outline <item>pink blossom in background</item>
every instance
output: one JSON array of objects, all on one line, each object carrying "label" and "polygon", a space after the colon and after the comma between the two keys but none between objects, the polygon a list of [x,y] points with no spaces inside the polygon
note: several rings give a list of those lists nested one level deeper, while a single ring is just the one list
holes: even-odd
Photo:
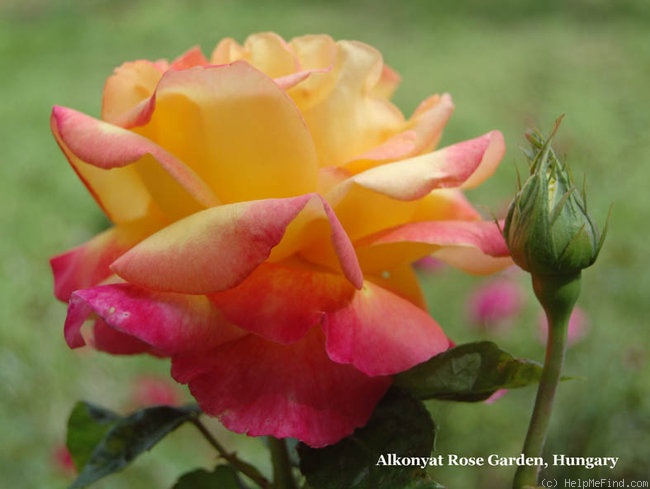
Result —
[{"label": "pink blossom in background", "polygon": [[[588,330],[588,321],[585,313],[580,307],[576,307],[573,311],[570,319],[568,328],[567,345],[571,346],[582,340],[587,336]],[[541,312],[538,319],[539,331],[539,338],[541,342],[545,344],[547,339],[548,325],[545,314]]]},{"label": "pink blossom in background", "polygon": [[175,406],[183,404],[184,400],[182,395],[176,384],[172,384],[169,380],[155,377],[156,376],[141,376],[135,380],[132,386],[132,390],[131,399],[136,408],[140,408],[155,405],[164,405]]},{"label": "pink blossom in background", "polygon": [[503,397],[508,391],[508,389],[499,389],[493,393],[489,398],[484,401],[485,404],[492,404]]},{"label": "pink blossom in background", "polygon": [[442,261],[431,256],[426,256],[414,262],[414,267],[419,270],[426,272],[432,273],[436,273],[440,271],[445,268],[445,263]]},{"label": "pink blossom in background", "polygon": [[55,446],[51,453],[52,463],[56,471],[62,475],[67,476],[74,476],[76,473],[76,469],[71,455],[66,445],[62,443]]},{"label": "pink blossom in background", "polygon": [[473,325],[488,329],[497,328],[506,325],[508,320],[518,315],[521,309],[523,301],[522,292],[518,284],[511,280],[500,278],[488,282],[476,288],[470,295],[466,303],[467,312],[469,320]]}]

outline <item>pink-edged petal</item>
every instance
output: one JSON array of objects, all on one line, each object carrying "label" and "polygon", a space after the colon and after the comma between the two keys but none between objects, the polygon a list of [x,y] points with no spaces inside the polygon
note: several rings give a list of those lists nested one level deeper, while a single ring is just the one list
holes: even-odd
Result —
[{"label": "pink-edged petal", "polygon": [[360,262],[365,270],[381,270],[416,260],[431,253],[437,258],[463,270],[474,273],[490,273],[507,267],[512,264],[507,246],[497,223],[490,221],[480,221],[433,221],[409,223],[369,237],[358,243],[357,248]]},{"label": "pink-edged petal", "polygon": [[325,273],[306,268],[299,263],[282,265],[266,263],[260,266],[241,284],[226,291],[210,295],[211,299],[227,319],[237,326],[260,335],[269,340],[285,344],[293,343],[303,337],[309,329],[320,323],[323,313],[342,307],[352,296],[355,289],[345,278],[337,274]]},{"label": "pink-edged petal", "polygon": [[324,328],[327,338],[327,351],[331,359],[339,363],[348,364],[369,375],[390,375],[406,370],[449,348],[451,343],[434,319],[424,310],[404,299],[370,282],[366,282],[363,289],[357,292],[349,305],[339,310],[325,315]]},{"label": "pink-edged petal", "polygon": [[[274,79],[275,83],[281,88],[286,91],[289,91],[295,87],[299,87],[301,83],[302,83],[309,79],[312,74],[327,73],[330,68],[325,68],[323,69],[318,69],[304,70],[280,77]],[[301,87],[301,88],[294,90],[289,93],[300,107],[300,96],[310,97],[306,93],[305,89]]]},{"label": "pink-edged petal", "polygon": [[345,165],[346,169],[352,173],[358,173],[362,172],[386,162],[413,157],[432,150],[441,138],[443,129],[455,109],[450,94],[443,94],[442,96],[436,95],[430,97],[420,104],[409,121],[405,125],[403,130],[380,145],[356,157]]},{"label": "pink-edged petal", "polygon": [[401,81],[400,75],[392,68],[384,64],[382,68],[382,73],[376,85],[372,89],[373,96],[390,99],[395,91],[398,87]]},{"label": "pink-edged petal", "polygon": [[154,63],[145,59],[125,63],[118,67],[105,83],[102,102],[101,118],[107,122],[124,127],[128,127],[134,124],[134,119],[137,119],[137,113],[142,111],[142,107],[147,104],[165,70],[168,68],[167,64]]},{"label": "pink-edged petal", "polygon": [[298,197],[247,202],[224,205],[202,211],[176,222],[150,237],[119,258],[111,267],[117,274],[128,282],[155,290],[196,294],[206,294],[226,290],[237,285],[270,256],[273,248],[280,243],[289,225],[307,208],[307,214],[311,215],[315,206],[320,206],[320,215],[315,216],[328,220],[330,232],[330,245],[338,257],[345,276],[354,284],[358,284],[363,280],[352,245],[329,207],[320,196],[309,194]]},{"label": "pink-edged petal", "polygon": [[209,61],[204,55],[202,51],[198,46],[194,46],[172,61],[170,68],[173,69],[180,70],[187,69],[198,66],[205,66],[211,63]]},{"label": "pink-edged petal", "polygon": [[409,125],[418,136],[415,151],[415,153],[424,153],[433,150],[437,145],[442,135],[443,130],[447,122],[453,113],[455,108],[451,95],[446,92],[441,95],[434,95],[427,98],[417,107],[409,121]]},{"label": "pink-edged petal", "polygon": [[211,56],[211,62],[215,64],[223,64],[241,60],[245,60],[259,70],[273,78],[282,77],[301,70],[300,65],[290,47],[283,38],[273,32],[264,32],[251,35],[246,40],[243,47],[231,38],[223,39],[215,48]]},{"label": "pink-edged petal", "polygon": [[131,128],[143,125],[149,121],[155,107],[155,91],[163,74],[170,69],[181,70],[192,68],[198,66],[205,66],[209,64],[199,47],[193,47],[177,58],[170,64],[164,60],[154,62],[143,60],[125,63],[116,69],[114,73],[107,81],[105,85],[102,106],[102,120],[126,128]]},{"label": "pink-edged petal", "polygon": [[[247,334],[228,323],[207,297],[178,294],[152,292],[127,284],[111,284],[77,291],[72,294],[64,329],[66,340],[71,348],[83,346],[85,342],[81,330],[86,320],[92,317],[100,317],[101,323],[95,325],[95,334],[99,331],[100,337],[94,340],[95,346],[102,349],[109,348],[115,352],[120,348],[127,350],[133,345],[146,344],[153,351],[166,356],[184,352],[204,351]],[[116,333],[107,331],[107,327],[113,329]]]},{"label": "pink-edged petal", "polygon": [[469,182],[473,185],[493,172],[504,154],[505,146],[502,134],[496,130],[480,137],[453,145],[431,153],[376,167],[356,175],[332,190],[332,201],[340,200],[349,190],[350,186],[354,184],[398,200],[415,200],[423,197],[434,189],[461,187]]},{"label": "pink-edged petal", "polygon": [[[373,90],[382,79],[383,61],[380,53],[366,44],[352,41],[340,41],[331,45],[327,38],[312,38],[302,45],[292,40],[293,49],[298,49],[300,61],[304,60],[306,50],[313,49],[319,52],[319,59],[325,59],[333,47],[335,51],[332,69],[322,73],[315,74],[290,92],[300,108],[315,142],[320,167],[340,166],[355,157],[381,144],[404,127],[404,115],[385,98],[378,97]],[[292,92],[299,89],[304,91],[300,94]]]},{"label": "pink-edged petal", "polygon": [[161,224],[154,221],[137,221],[132,223],[116,226],[96,236],[86,243],[58,256],[53,257],[50,262],[54,277],[54,284],[55,296],[60,300],[67,302],[72,292],[76,290],[93,286],[98,284],[113,274],[109,267],[112,262],[134,245],[161,227]]},{"label": "pink-edged petal", "polygon": [[278,438],[294,437],[313,447],[320,447],[335,443],[366,423],[376,404],[390,385],[389,377],[368,377],[350,366],[334,363],[326,356],[323,335],[319,328],[314,328],[301,340],[288,346],[273,343],[251,334],[204,355],[185,355],[172,358],[172,374],[179,382],[188,383],[192,393],[205,413],[219,417],[225,426],[233,431],[254,436],[272,435]]},{"label": "pink-edged petal", "polygon": [[[219,204],[216,197],[210,188],[187,166],[171,154],[147,139],[132,132],[96,119],[76,111],[62,107],[54,107],[51,119],[52,130],[58,143],[74,168],[110,218],[115,222],[132,220],[148,214],[152,198],[164,210],[176,211],[179,207],[188,207],[187,212]],[[144,172],[145,178],[141,177],[140,172]]]},{"label": "pink-edged petal", "polygon": [[197,67],[186,70],[170,70],[164,74],[155,92],[155,107],[146,123],[134,129],[139,134],[155,142],[189,166],[206,182],[223,203],[227,203],[257,199],[287,197],[312,192],[316,189],[317,157],[311,135],[300,112],[291,98],[268,76],[243,60],[228,65]]},{"label": "pink-edged petal", "polygon": [[312,194],[311,198],[294,221],[287,227],[287,231],[282,241],[272,252],[269,259],[273,262],[280,262],[289,257],[297,255],[313,264],[342,273],[355,287],[360,288],[363,282],[363,275],[358,263],[355,250],[345,230],[328,202],[321,196],[317,194]]}]

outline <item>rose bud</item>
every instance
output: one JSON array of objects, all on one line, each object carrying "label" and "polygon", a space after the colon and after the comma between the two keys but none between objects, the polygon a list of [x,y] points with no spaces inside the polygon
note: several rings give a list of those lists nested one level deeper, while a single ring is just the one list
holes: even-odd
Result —
[{"label": "rose bud", "polygon": [[527,136],[532,148],[528,156],[530,163],[530,176],[516,194],[509,208],[504,228],[504,235],[516,264],[533,274],[575,274],[594,263],[599,253],[606,233],[601,234],[587,211],[586,196],[575,187],[569,168],[557,158],[550,144],[560,122],[559,118],[550,137],[546,140],[537,132],[531,132]]}]

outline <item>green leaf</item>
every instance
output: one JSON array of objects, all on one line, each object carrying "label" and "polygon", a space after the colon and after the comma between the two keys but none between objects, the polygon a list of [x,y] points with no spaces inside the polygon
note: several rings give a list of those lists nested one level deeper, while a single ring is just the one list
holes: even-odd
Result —
[{"label": "green leaf", "polygon": [[77,478],[70,487],[70,489],[84,488],[102,478],[122,469],[142,453],[150,449],[163,438],[182,424],[198,414],[200,410],[195,406],[177,408],[168,406],[159,406],[146,408],[123,417],[105,409],[86,403],[78,403],[72,413],[68,425],[68,446],[77,467],[81,470]]},{"label": "green leaf", "polygon": [[229,466],[221,465],[216,467],[213,472],[209,472],[203,469],[198,469],[182,475],[171,489],[245,489],[246,486],[242,484],[237,475],[235,470]]},{"label": "green leaf", "polygon": [[403,460],[408,456],[412,461],[416,457],[423,460],[423,465],[428,466],[435,439],[435,426],[423,404],[408,394],[397,389],[391,389],[378,405],[366,426],[355,431],[352,435],[336,444],[320,449],[314,449],[301,444],[297,447],[300,458],[300,467],[311,489],[394,489],[398,488],[421,489],[432,489],[441,487],[429,480],[425,470],[411,463],[407,465],[391,465],[392,455]]},{"label": "green leaf", "polygon": [[420,399],[436,399],[471,402],[479,401],[489,398],[497,389],[508,389],[522,387],[538,382],[542,371],[541,365],[529,360],[519,359],[500,349],[493,342],[478,342],[457,346],[395,377],[395,385],[401,387]]},{"label": "green leaf", "polygon": [[121,418],[118,414],[99,406],[84,402],[78,402],[73,409],[68,420],[68,428],[66,444],[77,469],[83,468],[88,462],[95,447],[102,439],[110,428]]}]

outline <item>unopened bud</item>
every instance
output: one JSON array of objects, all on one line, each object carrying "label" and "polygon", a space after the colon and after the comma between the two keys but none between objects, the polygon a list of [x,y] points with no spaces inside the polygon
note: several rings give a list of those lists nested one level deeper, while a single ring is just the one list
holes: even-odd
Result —
[{"label": "unopened bud", "polygon": [[510,205],[503,232],[513,259],[521,268],[535,275],[575,274],[594,263],[601,249],[606,232],[601,235],[597,227],[587,212],[585,194],[576,188],[568,168],[558,159],[550,145],[551,140],[557,130],[561,119],[558,119],[551,135],[546,141],[537,131],[526,135],[532,147],[528,156],[530,164],[530,175],[521,187]]}]

